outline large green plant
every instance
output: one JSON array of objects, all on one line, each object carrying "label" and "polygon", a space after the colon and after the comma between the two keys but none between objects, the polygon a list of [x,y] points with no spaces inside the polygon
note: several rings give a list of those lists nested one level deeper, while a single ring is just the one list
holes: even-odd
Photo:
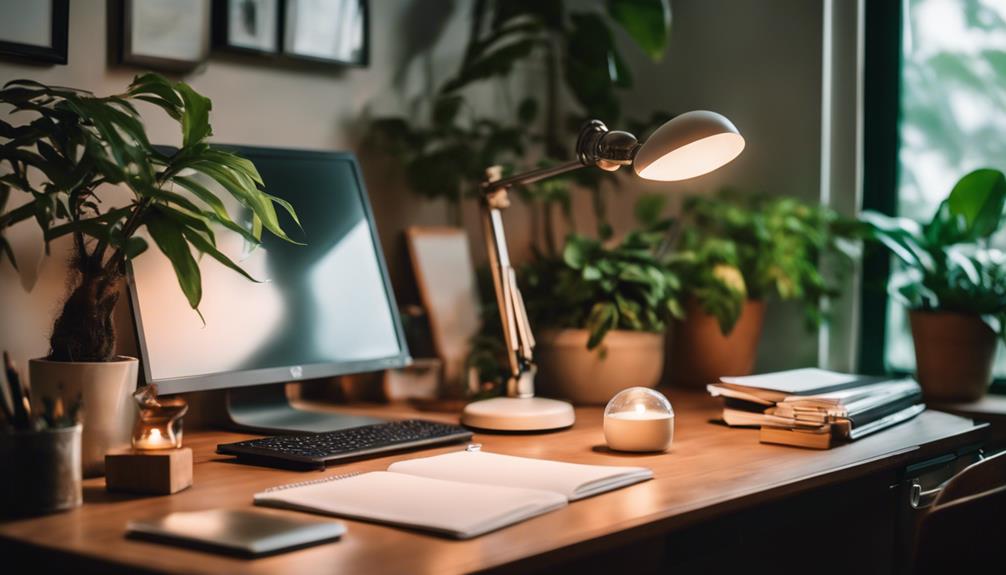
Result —
[{"label": "large green plant", "polygon": [[670,256],[670,266],[680,275],[688,297],[693,297],[703,311],[716,317],[723,334],[730,334],[740,315],[746,299],[774,298],[803,302],[808,325],[817,325],[821,320],[820,299],[838,294],[834,281],[823,272],[822,257],[836,255],[847,261],[854,254],[853,243],[846,241],[854,238],[856,225],[828,208],[803,202],[794,198],[741,193],[725,190],[714,196],[692,196],[685,201],[683,209],[684,219],[676,253]]},{"label": "large green plant", "polygon": [[[456,206],[464,196],[476,193],[486,167],[497,164],[528,169],[527,158],[538,158],[541,165],[569,159],[578,129],[585,120],[596,117],[613,126],[643,132],[646,127],[667,119],[666,113],[641,121],[623,119],[620,93],[632,86],[632,73],[616,46],[614,24],[621,28],[655,62],[662,57],[669,33],[670,9],[667,0],[611,0],[577,3],[577,9],[569,9],[563,0],[476,0],[472,6],[471,34],[459,69],[439,86],[434,95],[409,116],[377,118],[371,125],[371,136],[402,161],[412,190],[429,197],[445,197]],[[532,212],[532,227],[542,226],[548,252],[557,256],[557,246],[552,244],[559,213],[569,215],[569,180],[557,179],[518,190],[541,208]],[[483,113],[468,99],[465,88],[489,81],[507,92],[506,82],[518,67],[523,75],[530,72],[532,89],[509,109]],[[613,176],[600,170],[581,170],[571,177],[593,191],[601,235],[610,236],[600,186],[603,179]],[[564,106],[564,93],[573,97],[573,107]]]},{"label": "large green plant", "polygon": [[[144,252],[149,245],[137,233],[144,228],[173,266],[180,286],[192,308],[197,310],[202,294],[201,273],[192,251],[209,256],[252,280],[251,276],[216,248],[214,226],[218,225],[237,233],[253,244],[259,244],[263,228],[289,241],[280,225],[273,203],[280,205],[297,221],[291,205],[260,190],[263,183],[253,163],[234,154],[213,147],[205,141],[212,134],[209,117],[212,102],[182,82],[172,83],[154,73],[137,76],[125,93],[102,97],[77,89],[48,86],[27,79],[8,82],[0,93],[0,103],[10,107],[11,115],[28,118],[18,126],[0,120],[0,250],[16,268],[14,253],[2,233],[7,227],[32,218],[43,231],[47,254],[52,241],[66,235],[72,236],[71,290],[54,325],[50,339],[49,359],[60,361],[108,361],[114,356],[114,336],[111,314],[119,295],[126,262]],[[174,155],[165,155],[150,144],[141,118],[133,104],[138,101],[155,104],[181,125],[182,145]],[[198,173],[212,179],[252,214],[249,229],[237,223],[218,196],[194,177]],[[103,203],[99,192],[105,184],[124,186],[131,194],[129,202],[119,207]],[[4,212],[13,189],[27,193],[30,200]]]},{"label": "large green plant", "polygon": [[609,246],[599,240],[575,234],[568,235],[561,257],[541,257],[522,269],[522,286],[531,320],[536,328],[569,328],[586,329],[590,332],[587,347],[593,349],[601,345],[607,333],[615,329],[655,332],[663,332],[669,319],[682,317],[682,307],[679,300],[680,283],[677,276],[659,261],[658,253],[670,221],[658,216],[663,207],[663,196],[644,196],[637,204],[636,214],[641,227],[629,233],[617,245]]},{"label": "large green plant", "polygon": [[981,315],[997,334],[1006,337],[1006,254],[989,246],[990,239],[999,229],[1003,220],[1006,201],[1006,178],[1000,170],[979,168],[959,180],[928,223],[922,224],[906,218],[893,217],[875,212],[864,212],[860,218],[868,225],[870,239],[881,244],[897,258],[900,268],[890,284],[891,293],[911,310],[947,311]]}]

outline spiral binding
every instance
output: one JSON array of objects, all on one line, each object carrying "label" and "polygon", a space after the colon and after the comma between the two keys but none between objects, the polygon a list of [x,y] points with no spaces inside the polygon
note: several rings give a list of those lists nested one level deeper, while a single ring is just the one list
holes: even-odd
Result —
[{"label": "spiral binding", "polygon": [[262,492],[264,493],[268,493],[312,485],[336,481],[345,479],[363,474],[364,472],[355,472],[318,479],[294,483],[268,488]]}]

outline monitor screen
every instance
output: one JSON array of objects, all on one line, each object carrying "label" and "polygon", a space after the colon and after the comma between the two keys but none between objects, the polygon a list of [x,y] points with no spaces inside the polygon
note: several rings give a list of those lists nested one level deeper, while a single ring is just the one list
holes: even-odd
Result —
[{"label": "monitor screen", "polygon": [[[197,313],[192,310],[180,289],[169,260],[149,241],[150,249],[131,264],[130,289],[146,381],[158,384],[161,394],[281,382],[398,367],[408,363],[408,353],[359,167],[352,154],[235,147],[226,147],[253,161],[263,178],[267,192],[291,202],[298,216],[303,230],[277,205],[283,229],[303,245],[292,244],[263,231],[262,246],[255,247],[237,234],[221,228],[216,234],[218,247],[260,282],[252,282],[207,256],[200,259],[203,297]],[[235,221],[247,225],[251,214],[234,200],[226,204]]]}]

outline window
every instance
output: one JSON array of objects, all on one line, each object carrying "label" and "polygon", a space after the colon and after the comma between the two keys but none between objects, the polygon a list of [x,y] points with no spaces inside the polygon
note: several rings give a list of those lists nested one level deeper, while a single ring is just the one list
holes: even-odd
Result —
[{"label": "window", "polygon": [[[868,3],[866,51],[867,62],[866,107],[865,144],[866,173],[864,206],[926,222],[960,177],[978,167],[1006,168],[1006,3],[1001,0],[905,0],[898,2]],[[888,277],[890,262],[867,262],[867,281],[864,305],[862,363],[867,371],[914,371],[914,353],[905,309],[892,299],[879,303],[884,294],[870,293],[880,282],[868,280]],[[1006,354],[1000,354],[996,368],[997,377],[1006,376]],[[995,238],[1000,247],[1006,248],[1006,233]]]}]

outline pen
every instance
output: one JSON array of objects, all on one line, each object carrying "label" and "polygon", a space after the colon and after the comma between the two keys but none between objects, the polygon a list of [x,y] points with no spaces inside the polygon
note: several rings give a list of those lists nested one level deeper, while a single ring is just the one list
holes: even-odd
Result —
[{"label": "pen", "polygon": [[7,382],[11,392],[11,398],[13,403],[14,425],[16,429],[30,429],[31,414],[30,399],[26,391],[22,386],[20,380],[17,370],[7,351],[4,351],[3,356],[5,370],[7,378]]},{"label": "pen", "polygon": [[2,385],[0,385],[0,406],[2,406],[2,410],[6,420],[12,425],[14,424],[14,414],[12,400],[9,394],[8,382],[6,381],[6,377],[4,377],[4,381]]}]

